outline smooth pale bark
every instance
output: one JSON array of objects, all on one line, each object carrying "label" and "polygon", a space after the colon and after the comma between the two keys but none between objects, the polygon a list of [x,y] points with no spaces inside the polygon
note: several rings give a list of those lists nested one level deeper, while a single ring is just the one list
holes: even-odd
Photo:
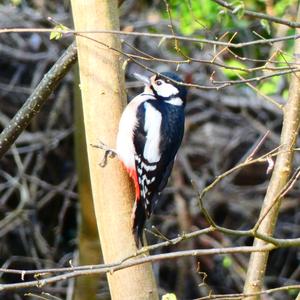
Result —
[{"label": "smooth pale bark", "polygon": [[[263,220],[257,232],[267,235],[272,235],[275,227],[280,206],[281,199],[274,204],[275,200],[280,193],[282,189],[286,184],[291,174],[295,146],[298,134],[300,121],[300,82],[299,75],[293,74],[291,77],[289,93],[289,98],[284,108],[283,121],[283,126],[281,134],[281,147],[278,155],[264,201],[263,207],[260,215],[263,216],[268,209],[268,208],[272,206],[272,208]],[[269,252],[257,252],[251,254],[244,290],[244,294],[248,294],[260,292],[263,286],[263,283]],[[300,63],[300,39],[295,39],[295,44],[294,59],[295,63]],[[266,244],[263,240],[255,239],[254,246],[261,247]],[[245,298],[248,300],[255,300],[260,299],[260,296],[250,296]],[[300,10],[298,7],[298,22],[300,19]],[[296,29],[296,34],[300,34],[300,29]]]},{"label": "smooth pale bark", "polygon": [[[81,36],[77,36],[78,56],[79,61],[80,79],[87,146],[92,192],[98,229],[100,238],[102,251],[105,263],[116,262],[136,252],[136,248],[131,229],[132,224],[131,217],[134,195],[132,186],[118,159],[110,160],[107,166],[103,169],[99,167],[99,162],[103,154],[100,150],[90,147],[90,143],[96,144],[100,140],[114,148],[119,119],[126,101],[125,93],[124,76],[121,68],[122,58],[118,53],[96,42],[97,41],[104,43],[116,49],[120,49],[120,41],[118,36],[109,34],[90,34],[91,39]],[[144,264],[109,274],[108,278],[112,299],[154,299],[158,298],[151,264]],[[118,7],[118,1],[101,0],[77,1],[73,0],[72,5],[75,30],[93,30],[98,29],[119,30]]]},{"label": "smooth pale bark", "polygon": [[[75,78],[75,84],[77,84],[74,89],[74,112],[75,132],[74,136],[75,140],[75,149],[76,165],[78,180],[78,191],[80,207],[79,214],[78,248],[79,254],[79,265],[88,265],[99,264],[101,251],[95,216],[91,189],[87,155],[86,143],[82,107],[81,94],[78,86],[79,78],[78,70],[76,67]],[[86,299],[91,300],[96,300],[96,295],[99,285],[99,280],[103,280],[105,278],[101,275],[77,276],[74,292],[74,300],[82,300]]]}]

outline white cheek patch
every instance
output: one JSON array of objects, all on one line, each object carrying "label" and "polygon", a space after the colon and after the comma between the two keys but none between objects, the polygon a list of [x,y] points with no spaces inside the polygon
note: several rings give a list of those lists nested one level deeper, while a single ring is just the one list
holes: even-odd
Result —
[{"label": "white cheek patch", "polygon": [[167,83],[164,82],[164,83],[158,86],[159,85],[155,85],[155,89],[158,95],[162,97],[169,97],[175,95],[179,93],[179,91],[174,85]]}]

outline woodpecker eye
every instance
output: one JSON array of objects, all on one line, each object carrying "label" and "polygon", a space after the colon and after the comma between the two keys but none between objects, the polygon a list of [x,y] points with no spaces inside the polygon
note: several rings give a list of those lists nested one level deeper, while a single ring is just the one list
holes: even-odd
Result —
[{"label": "woodpecker eye", "polygon": [[158,86],[162,85],[163,81],[161,80],[157,80],[156,83]]}]

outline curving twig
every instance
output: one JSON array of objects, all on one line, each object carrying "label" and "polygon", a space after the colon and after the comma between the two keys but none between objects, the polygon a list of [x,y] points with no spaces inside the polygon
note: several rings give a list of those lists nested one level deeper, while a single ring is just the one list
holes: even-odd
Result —
[{"label": "curving twig", "polygon": [[109,158],[113,158],[118,155],[117,154],[116,150],[108,147],[106,144],[101,141],[100,141],[98,145],[92,144],[89,145],[92,146],[92,147],[104,150],[104,156],[102,160],[99,164],[101,167],[105,167],[107,164],[108,157]]}]

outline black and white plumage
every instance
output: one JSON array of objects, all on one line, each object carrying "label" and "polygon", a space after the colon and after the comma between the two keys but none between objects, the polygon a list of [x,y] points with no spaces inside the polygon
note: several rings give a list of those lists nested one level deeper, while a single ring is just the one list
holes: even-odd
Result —
[{"label": "black and white plumage", "polygon": [[143,246],[142,234],[146,219],[150,217],[156,203],[161,192],[166,185],[172,169],[175,157],[182,140],[184,132],[184,110],[187,90],[183,85],[177,84],[172,81],[183,82],[175,73],[166,72],[159,76],[155,75],[149,79],[141,75],[137,75],[145,84],[144,92],[135,97],[127,106],[124,111],[121,118],[117,138],[117,154],[129,174],[132,178],[135,185],[136,197],[133,214],[133,231],[135,235],[137,246],[140,242]]}]

